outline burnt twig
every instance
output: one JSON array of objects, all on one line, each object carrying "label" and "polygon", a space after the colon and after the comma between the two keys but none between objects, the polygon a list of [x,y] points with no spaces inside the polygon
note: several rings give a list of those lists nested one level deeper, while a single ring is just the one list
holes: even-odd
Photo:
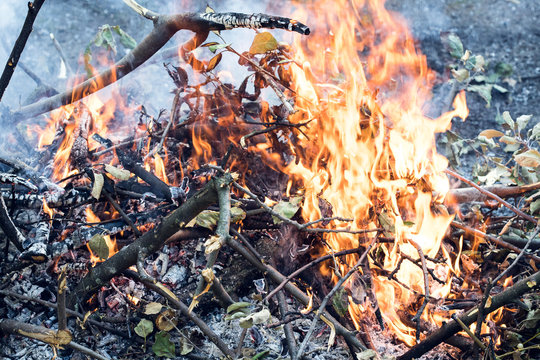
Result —
[{"label": "burnt twig", "polygon": [[369,252],[376,241],[378,239],[375,237],[368,246],[360,257],[356,264],[338,281],[330,292],[326,295],[318,309],[309,329],[302,343],[299,348],[297,353],[295,359],[301,359],[303,353],[315,329],[318,319],[323,316],[326,306],[329,301],[333,296],[351,275],[357,271],[362,266],[362,262]]},{"label": "burnt twig", "polygon": [[22,245],[25,240],[25,238],[22,234],[17,228],[14,224],[10,216],[5,203],[4,198],[0,195],[0,227],[3,231],[6,236],[14,245],[20,252],[24,251],[23,245]]}]

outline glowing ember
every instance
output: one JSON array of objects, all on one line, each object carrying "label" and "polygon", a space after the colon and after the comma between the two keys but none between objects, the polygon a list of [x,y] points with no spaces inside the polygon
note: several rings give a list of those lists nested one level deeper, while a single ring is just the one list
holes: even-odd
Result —
[{"label": "glowing ember", "polygon": [[[285,170],[303,185],[305,198],[302,209],[306,222],[324,217],[319,208],[319,197],[329,202],[334,215],[355,219],[353,224],[335,221],[329,226],[357,229],[383,228],[386,235],[395,237],[391,243],[380,245],[377,255],[369,257],[378,304],[387,323],[404,343],[414,344],[415,330],[403,322],[403,316],[410,318],[420,306],[424,292],[423,272],[421,268],[409,261],[403,261],[393,280],[388,280],[388,274],[396,268],[402,254],[419,260],[416,243],[427,257],[435,258],[440,251],[442,239],[452,219],[441,203],[450,186],[443,172],[448,161],[435,150],[435,134],[447,130],[453,117],[465,118],[467,114],[464,94],[459,94],[454,103],[454,110],[433,120],[424,115],[430,96],[434,75],[427,67],[425,57],[415,48],[413,39],[403,21],[385,9],[383,1],[373,0],[317,1],[307,15],[294,14],[297,19],[309,19],[311,24],[323,24],[307,42],[297,42],[296,62],[304,67],[291,66],[298,112],[288,119],[296,123],[314,119],[305,131],[309,139],[300,135],[294,149],[300,161],[289,165]],[[374,235],[361,236],[341,233],[325,236],[326,251],[333,252],[357,247],[369,241]],[[446,264],[428,262],[428,267],[434,268],[446,284],[431,284],[430,295],[439,298],[448,295],[452,272],[458,271],[445,250]],[[367,308],[354,303],[350,297],[350,311],[356,324]],[[357,255],[349,255],[340,270],[343,275],[357,260]],[[442,319],[429,311],[424,313],[424,319],[440,323]],[[336,280],[337,276],[329,267],[321,270]]]}]

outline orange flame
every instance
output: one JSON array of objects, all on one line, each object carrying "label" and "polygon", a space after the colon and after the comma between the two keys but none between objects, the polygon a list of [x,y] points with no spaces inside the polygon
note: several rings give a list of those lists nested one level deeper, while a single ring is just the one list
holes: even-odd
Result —
[{"label": "orange flame", "polygon": [[[454,110],[432,119],[424,115],[430,97],[434,74],[427,66],[425,57],[418,51],[404,21],[384,8],[384,1],[373,0],[318,1],[308,14],[296,14],[295,18],[308,18],[310,24],[328,24],[328,28],[316,29],[309,41],[297,43],[296,63],[303,67],[291,66],[298,111],[288,119],[297,124],[314,118],[305,131],[308,137],[300,136],[295,148],[298,162],[289,164],[285,170],[303,185],[305,198],[302,208],[305,221],[313,221],[323,217],[319,205],[319,197],[331,203],[334,215],[356,219],[351,229],[372,229],[382,227],[396,238],[392,244],[381,244],[377,263],[370,257],[370,267],[379,273],[386,274],[395,269],[402,253],[418,260],[417,243],[428,257],[436,257],[441,248],[441,242],[453,217],[447,213],[440,203],[449,189],[449,183],[444,171],[449,163],[435,149],[435,134],[449,129],[453,117],[466,118],[468,113],[464,94],[460,93],[454,102]],[[413,345],[415,340],[414,330],[402,320],[403,313],[408,313],[424,292],[422,269],[408,261],[403,261],[393,281],[385,275],[374,275],[374,290],[385,321],[406,344]],[[370,240],[371,235],[363,237],[340,233],[324,237],[328,253],[356,247]],[[443,249],[447,264],[427,263],[447,281],[446,285],[431,284],[430,296],[443,297],[449,293],[451,273],[459,271]],[[356,255],[349,255],[340,272],[344,273],[358,261]],[[350,312],[358,320],[364,310],[351,301]],[[323,266],[322,271],[337,280],[336,274],[329,268]],[[443,319],[430,313],[429,319],[440,323]],[[337,221],[332,226],[343,227],[348,225]]]},{"label": "orange flame", "polygon": [[[109,251],[108,258],[112,257],[118,250],[116,240],[111,238],[109,235],[104,235],[103,237],[106,243],[107,247]],[[99,222],[100,219],[88,206],[85,210],[87,222],[91,223],[94,222]],[[94,254],[87,242],[87,247],[90,253],[90,260],[93,268],[96,264],[105,260]]]}]

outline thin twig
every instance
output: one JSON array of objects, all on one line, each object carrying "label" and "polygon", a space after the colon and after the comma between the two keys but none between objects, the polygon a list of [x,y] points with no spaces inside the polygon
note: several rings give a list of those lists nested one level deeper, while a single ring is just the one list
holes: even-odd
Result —
[{"label": "thin twig", "polygon": [[[500,246],[520,254],[522,249],[519,248],[502,240],[498,237],[493,236],[485,233],[476,229],[470,227],[459,223],[455,221],[452,221],[451,225],[466,232],[471,233],[476,236],[478,236],[488,240]],[[534,260],[535,262],[540,263],[540,257],[533,254],[524,253],[524,255]]]},{"label": "thin twig", "polygon": [[421,316],[430,299],[430,290],[428,274],[426,260],[423,252],[420,246],[415,242],[409,239],[409,241],[416,249],[419,255],[421,262],[423,275],[424,285],[424,296],[422,304],[415,315],[412,319],[412,321],[416,322],[416,342],[418,343],[420,336],[420,322]]},{"label": "thin twig", "polygon": [[287,282],[296,277],[301,273],[306,270],[322,262],[338,257],[356,253],[363,251],[363,249],[358,248],[356,249],[350,249],[341,251],[320,257],[301,267],[293,272],[287,276],[283,282],[282,282],[269,293],[263,300],[263,302],[267,301],[271,298],[283,288]]},{"label": "thin twig", "polygon": [[24,23],[18,38],[17,39],[6,63],[4,70],[0,79],[0,101],[1,101],[4,93],[10,81],[28,39],[32,31],[35,19],[40,9],[44,2],[44,0],[37,0],[33,2],[28,2],[28,12]]},{"label": "thin twig", "polygon": [[319,318],[323,314],[327,304],[333,296],[350,276],[357,271],[360,266],[361,266],[364,259],[367,255],[373,246],[377,239],[376,236],[370,243],[357,262],[336,284],[330,292],[326,295],[318,309],[309,329],[302,343],[299,348],[297,353],[295,359],[301,359],[302,355],[305,350],[308,343],[314,331]]}]

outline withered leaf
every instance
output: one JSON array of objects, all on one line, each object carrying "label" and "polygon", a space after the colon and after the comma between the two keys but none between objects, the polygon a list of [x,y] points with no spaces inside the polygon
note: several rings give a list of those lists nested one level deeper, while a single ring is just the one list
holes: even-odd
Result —
[{"label": "withered leaf", "polygon": [[110,165],[105,165],[105,171],[112,175],[114,177],[120,180],[128,180],[130,176],[130,171],[123,169],[118,168]]},{"label": "withered leaf", "polygon": [[210,71],[212,70],[218,65],[222,58],[222,53],[220,52],[211,59],[210,60],[207,66],[206,71]]},{"label": "withered leaf", "polygon": [[196,218],[195,223],[199,226],[207,228],[211,230],[213,230],[217,224],[217,223],[219,216],[219,212],[210,210],[203,210]]},{"label": "withered leaf", "polygon": [[537,150],[533,149],[532,149],[527,150],[527,151],[517,155],[514,158],[516,162],[517,163],[522,166],[526,167],[535,168],[539,166],[540,166],[540,154]]},{"label": "withered leaf", "polygon": [[108,259],[109,255],[109,248],[103,235],[99,234],[96,234],[89,240],[88,245],[93,254],[102,260]]},{"label": "withered leaf", "polygon": [[177,324],[178,322],[175,314],[172,310],[168,309],[158,315],[155,321],[156,322],[156,326],[159,330],[164,331],[169,331],[173,329]]},{"label": "withered leaf", "polygon": [[257,33],[249,50],[249,54],[263,54],[269,51],[276,50],[278,47],[278,42],[271,33],[267,32],[262,32],[258,34]]},{"label": "withered leaf", "polygon": [[155,302],[149,302],[145,307],[145,311],[143,312],[147,315],[149,315],[158,314],[161,310],[163,306],[162,304]]},{"label": "withered leaf", "polygon": [[104,183],[104,178],[102,174],[96,173],[94,171],[94,181],[92,189],[91,194],[92,197],[98,200],[100,197],[101,193]]}]

